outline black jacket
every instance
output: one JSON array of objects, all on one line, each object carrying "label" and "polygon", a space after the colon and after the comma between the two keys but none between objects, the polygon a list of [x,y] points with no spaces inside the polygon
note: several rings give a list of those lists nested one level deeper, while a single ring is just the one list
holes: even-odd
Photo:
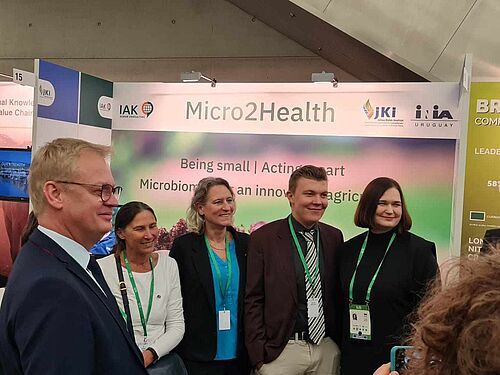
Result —
[{"label": "black jacket", "polygon": [[[183,339],[176,350],[183,359],[194,361],[211,361],[215,359],[217,348],[217,327],[215,305],[215,297],[212,272],[208,253],[203,234],[189,233],[175,239],[169,255],[176,260],[178,265],[182,293],[185,324],[185,333]],[[228,227],[235,241],[236,254],[240,273],[240,279],[238,299],[238,357],[246,356],[244,345],[243,318],[243,303],[246,281],[246,261],[248,241],[249,236]]]}]

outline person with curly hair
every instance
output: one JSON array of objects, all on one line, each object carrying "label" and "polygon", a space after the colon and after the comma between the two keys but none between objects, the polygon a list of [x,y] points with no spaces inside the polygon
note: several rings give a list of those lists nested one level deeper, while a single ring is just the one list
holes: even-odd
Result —
[{"label": "person with curly hair", "polygon": [[[443,288],[437,280],[432,289],[424,299],[417,313],[417,319],[413,326],[412,334],[408,342],[419,350],[418,359],[413,359],[406,375],[500,375],[500,251],[491,255],[472,260],[463,261],[452,270],[459,270],[459,277],[447,281]],[[398,374],[395,372],[389,372],[389,365],[384,365],[374,374],[379,375]]]}]

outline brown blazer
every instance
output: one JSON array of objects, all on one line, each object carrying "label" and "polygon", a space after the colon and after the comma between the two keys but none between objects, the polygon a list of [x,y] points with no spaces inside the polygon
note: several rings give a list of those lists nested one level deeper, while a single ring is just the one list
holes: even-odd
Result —
[{"label": "brown blazer", "polygon": [[[281,219],[266,225],[251,234],[248,251],[247,274],[244,321],[245,325],[245,340],[252,367],[261,362],[268,363],[273,361],[280,355],[292,333],[295,323],[297,308],[297,290],[294,261],[294,247],[287,219]],[[334,274],[337,266],[335,260],[337,250],[343,242],[343,237],[341,231],[327,224],[319,223],[320,233],[320,264],[326,331],[326,335],[337,341],[340,334],[340,321],[337,317],[338,312],[334,305],[334,296],[338,289],[334,282]]]}]

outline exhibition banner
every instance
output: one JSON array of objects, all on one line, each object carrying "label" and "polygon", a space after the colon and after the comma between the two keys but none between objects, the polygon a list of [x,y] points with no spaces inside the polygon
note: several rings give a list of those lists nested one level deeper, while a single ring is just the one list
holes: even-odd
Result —
[{"label": "exhibition banner", "polygon": [[113,83],[81,72],[80,114],[79,119],[80,124],[95,126],[107,129],[111,129],[112,121],[112,109]]},{"label": "exhibition banner", "polygon": [[412,231],[436,243],[441,257],[449,256],[455,151],[459,130],[457,84],[343,84],[337,89],[309,84],[255,85],[219,85],[214,89],[202,85],[140,84],[114,83],[113,148],[112,168],[117,183],[124,186],[121,204],[134,199],[144,201],[156,210],[160,226],[165,228],[159,243],[168,248],[173,236],[184,230],[186,212],[196,184],[201,178],[209,176],[226,178],[235,189],[237,205],[235,225],[248,232],[258,225],[286,216],[290,211],[286,195],[289,175],[301,165],[312,164],[325,167],[329,176],[329,206],[322,221],[340,228],[347,239],[364,230],[353,225],[353,216],[362,191],[368,182],[379,176],[392,177],[401,183],[414,224]]},{"label": "exhibition banner", "polygon": [[16,256],[20,248],[20,237],[28,218],[28,204],[25,198],[22,202],[17,197],[26,194],[26,179],[25,170],[30,161],[30,151],[16,151],[8,149],[26,149],[32,145],[33,87],[23,86],[9,82],[1,82],[0,87],[0,214],[0,287],[4,287]]},{"label": "exhibition banner", "polygon": [[39,60],[39,69],[38,102],[39,106],[37,116],[43,118],[64,121],[70,123],[78,123],[78,110],[79,84],[80,76],[79,72],[65,67],[42,60]]},{"label": "exhibition banner", "polygon": [[56,138],[63,137],[69,137],[82,139],[92,142],[107,145],[111,144],[111,128],[113,83],[84,73],[42,60],[35,60],[35,73],[38,77],[36,94],[37,114],[35,121],[33,144],[35,151],[44,144]]},{"label": "exhibition banner", "polygon": [[472,259],[477,258],[481,249],[485,232],[489,230],[488,236],[493,240],[499,240],[500,230],[494,230],[500,227],[500,175],[499,171],[500,153],[500,83],[486,83],[472,83],[471,87],[469,116],[468,123],[468,135],[463,213],[461,247],[461,254]]},{"label": "exhibition banner", "polygon": [[33,88],[28,86],[23,86],[8,82],[10,83],[0,83],[0,147],[23,148],[31,146],[32,140],[33,93]]}]

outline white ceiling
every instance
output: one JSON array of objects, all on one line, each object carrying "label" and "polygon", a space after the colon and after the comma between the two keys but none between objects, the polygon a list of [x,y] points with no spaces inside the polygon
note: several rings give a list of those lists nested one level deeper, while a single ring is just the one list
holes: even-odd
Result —
[{"label": "white ceiling", "polygon": [[296,5],[379,52],[431,81],[459,81],[465,53],[473,53],[473,81],[499,80],[500,76],[500,0],[385,0],[381,1],[371,0],[290,0]]}]

